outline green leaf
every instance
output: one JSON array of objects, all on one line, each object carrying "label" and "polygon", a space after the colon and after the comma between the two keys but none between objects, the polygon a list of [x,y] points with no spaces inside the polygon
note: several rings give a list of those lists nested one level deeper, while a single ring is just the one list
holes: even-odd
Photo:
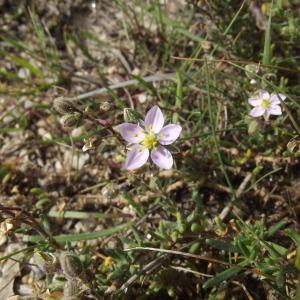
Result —
[{"label": "green leaf", "polygon": [[6,175],[11,173],[12,172],[12,168],[11,166],[7,164],[2,164],[4,165],[0,165],[0,179],[6,178],[5,177]]},{"label": "green leaf", "polygon": [[271,27],[272,15],[273,1],[270,10],[269,17],[265,34],[264,47],[263,60],[263,64],[268,65],[272,64],[271,63],[272,54],[271,45]]},{"label": "green leaf", "polygon": [[240,252],[239,248],[231,243],[225,241],[214,239],[207,239],[206,242],[209,245],[214,248],[228,252]]},{"label": "green leaf", "polygon": [[[44,79],[44,76],[41,70],[33,65],[27,60],[21,57],[15,55],[9,54],[6,53],[7,58],[19,65],[27,69],[33,74],[37,77],[43,79]],[[3,52],[2,50],[1,52]]]},{"label": "green leaf", "polygon": [[[183,86],[182,77],[180,73],[178,71],[176,74],[177,86],[176,90],[175,107],[177,108],[181,108],[182,104],[183,92]],[[177,123],[179,116],[180,115],[176,112],[174,112],[172,116],[172,121],[173,123]]]},{"label": "green leaf", "polygon": [[[64,235],[53,236],[53,237],[58,243],[62,243],[78,241],[82,241],[91,240],[111,235],[122,231],[128,228],[132,225],[132,222],[128,222],[108,229],[106,229],[99,231],[91,232],[76,234],[62,234]],[[43,241],[45,238],[41,236],[25,236],[24,239],[25,240],[29,242],[36,243]]]},{"label": "green leaf", "polygon": [[33,194],[45,196],[49,194],[43,190],[44,189],[37,187],[33,187],[35,188],[30,189],[30,192]]},{"label": "green leaf", "polygon": [[[271,255],[275,257],[273,258],[277,258],[279,253],[282,256],[288,255],[287,254],[289,250],[286,248],[278,244],[272,242],[268,242],[268,245],[272,247],[272,251],[270,248],[269,250]],[[273,253],[274,251],[275,249],[275,253]]]},{"label": "green leaf", "polygon": [[289,221],[285,219],[283,220],[282,220],[271,226],[268,231],[266,235],[269,238],[273,236],[281,229],[286,226],[286,225]]},{"label": "green leaf", "polygon": [[38,40],[40,44],[41,49],[45,56],[46,50],[46,37],[44,29],[42,25],[42,24],[38,18],[38,17],[34,9],[33,11],[29,10],[29,13],[33,27],[34,30],[38,38]]},{"label": "green leaf", "polygon": [[203,288],[206,289],[216,286],[217,286],[221,283],[231,278],[241,272],[242,268],[236,267],[232,267],[218,274],[212,278],[208,279],[203,285]]},{"label": "green leaf", "polygon": [[249,258],[251,254],[251,253],[247,246],[244,242],[243,240],[237,239],[235,243],[236,243],[238,248],[239,248],[239,252],[240,252],[247,258]]},{"label": "green leaf", "polygon": [[300,246],[300,234],[295,231],[296,230],[290,229],[286,229],[285,231],[288,236],[299,246]]},{"label": "green leaf", "polygon": [[4,256],[0,257],[0,262],[4,260],[8,259],[18,254],[23,252],[27,252],[27,251],[29,252],[34,250],[35,248],[35,246],[31,246],[29,247],[23,248],[19,250],[17,250],[8,254]]},{"label": "green leaf", "polygon": [[182,106],[183,90],[183,86],[182,77],[180,73],[178,71],[176,74],[177,85],[176,94],[175,107],[180,108]]}]

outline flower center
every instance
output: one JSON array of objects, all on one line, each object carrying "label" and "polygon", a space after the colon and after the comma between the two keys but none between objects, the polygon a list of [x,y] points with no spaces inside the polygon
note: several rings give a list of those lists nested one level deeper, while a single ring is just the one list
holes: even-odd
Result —
[{"label": "flower center", "polygon": [[261,105],[263,108],[269,108],[270,107],[270,103],[271,104],[269,99],[263,99]]},{"label": "flower center", "polygon": [[153,132],[148,133],[150,134],[145,135],[144,141],[142,143],[146,148],[151,149],[155,149],[158,143],[157,137],[155,133]]}]

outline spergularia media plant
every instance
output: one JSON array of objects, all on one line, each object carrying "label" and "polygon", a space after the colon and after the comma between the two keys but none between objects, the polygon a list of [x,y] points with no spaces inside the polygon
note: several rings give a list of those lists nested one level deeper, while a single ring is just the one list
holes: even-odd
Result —
[{"label": "spergularia media plant", "polygon": [[158,106],[153,106],[147,113],[145,119],[141,124],[125,123],[118,126],[121,135],[126,141],[130,143],[129,147],[130,151],[127,156],[124,166],[126,169],[131,170],[137,169],[145,164],[150,156],[153,162],[159,167],[163,169],[170,169],[173,165],[173,158],[171,152],[162,145],[169,145],[175,142],[182,130],[181,126],[176,124],[169,124],[164,126],[165,121],[162,112]]},{"label": "spergularia media plant", "polygon": [[254,108],[250,111],[250,115],[253,117],[258,117],[263,116],[267,120],[269,119],[270,115],[280,115],[282,114],[282,110],[280,104],[282,100],[283,102],[286,98],[286,96],[282,94],[278,94],[274,93],[270,94],[267,90],[261,90],[257,92],[257,94],[249,98],[248,101],[250,105],[254,106]]}]

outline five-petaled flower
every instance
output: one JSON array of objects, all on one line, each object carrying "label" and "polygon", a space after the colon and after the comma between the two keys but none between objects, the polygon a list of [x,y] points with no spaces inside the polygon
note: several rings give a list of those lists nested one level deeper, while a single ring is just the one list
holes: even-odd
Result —
[{"label": "five-petaled flower", "polygon": [[281,115],[282,113],[280,102],[285,100],[286,96],[282,94],[274,94],[276,93],[269,94],[269,92],[264,90],[259,90],[261,91],[258,91],[257,95],[252,97],[248,99],[249,104],[255,107],[250,111],[250,115],[253,117],[257,117],[264,116],[267,121],[269,117],[271,115]]},{"label": "five-petaled flower", "polygon": [[133,145],[130,146],[130,151],[125,162],[124,167],[129,170],[133,170],[139,168],[147,162],[149,155],[150,155],[153,162],[159,167],[165,169],[170,169],[173,164],[173,158],[171,152],[161,145],[168,145],[173,143],[179,136],[182,130],[181,126],[174,124],[169,124],[163,127],[164,123],[164,118],[159,106],[153,106],[147,113],[142,128],[140,124],[124,123],[118,126],[120,133],[125,140]]}]

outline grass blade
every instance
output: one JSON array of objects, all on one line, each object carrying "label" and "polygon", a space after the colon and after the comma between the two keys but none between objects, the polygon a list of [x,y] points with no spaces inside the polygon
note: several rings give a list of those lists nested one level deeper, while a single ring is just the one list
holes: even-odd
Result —
[{"label": "grass blade", "polygon": [[271,41],[271,28],[272,14],[273,2],[272,2],[269,14],[269,17],[265,34],[264,44],[263,63],[263,64],[267,65],[270,65],[271,63],[272,56]]},{"label": "grass blade", "polygon": [[[108,229],[106,229],[99,231],[91,232],[76,234],[65,234],[52,237],[59,243],[73,242],[80,241],[94,240],[95,239],[111,235],[122,231],[128,228],[132,225],[132,222],[128,222]],[[28,242],[37,243],[43,241],[44,239],[43,237],[34,235],[36,236],[24,236],[24,240]]]},{"label": "grass blade", "polygon": [[204,290],[205,289],[210,288],[216,286],[229,279],[233,277],[239,273],[240,271],[241,273],[242,268],[236,267],[232,267],[218,274],[212,278],[207,280],[203,285]]}]

